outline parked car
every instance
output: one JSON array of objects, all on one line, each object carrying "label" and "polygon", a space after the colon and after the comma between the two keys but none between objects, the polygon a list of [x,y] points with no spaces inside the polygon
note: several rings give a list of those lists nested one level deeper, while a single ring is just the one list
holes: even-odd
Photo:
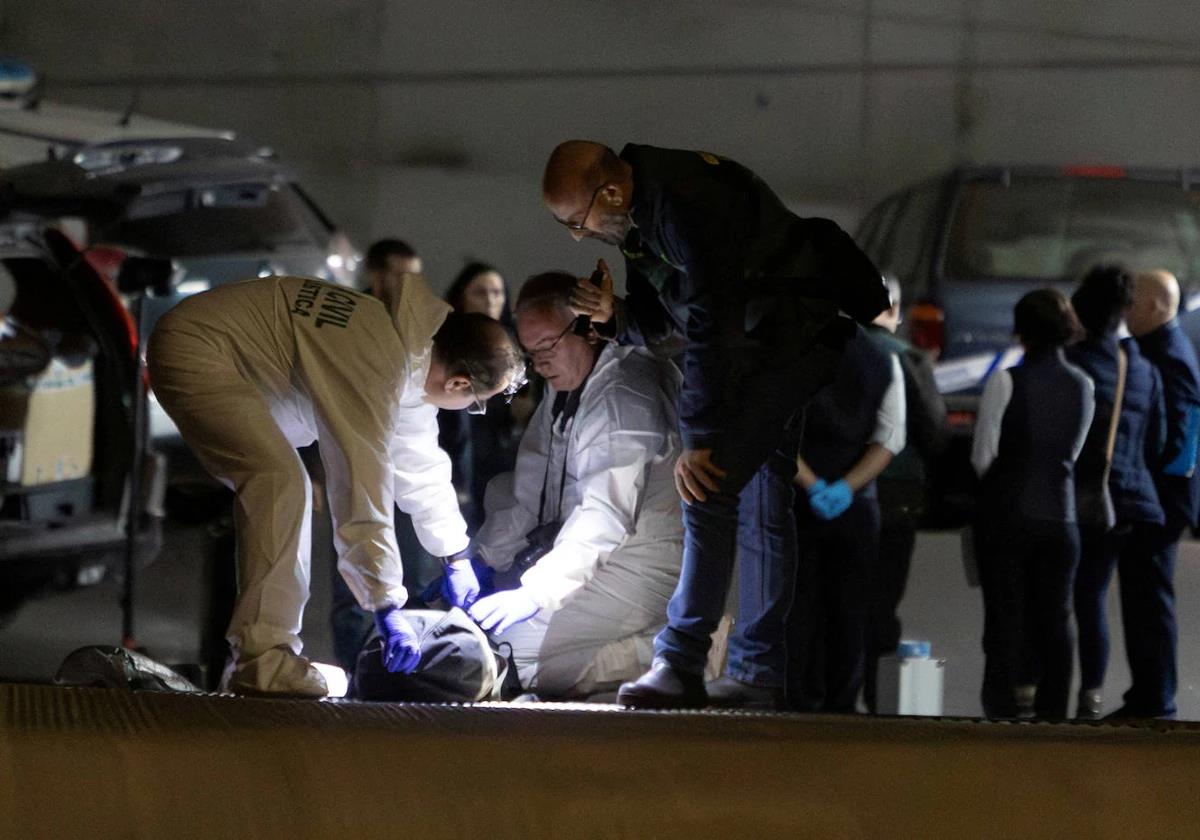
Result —
[{"label": "parked car", "polygon": [[1116,260],[1137,268],[1166,267],[1179,277],[1184,302],[1181,320],[1194,341],[1200,337],[1200,169],[1163,169],[1104,166],[985,166],[960,168],[889,195],[866,214],[855,237],[880,270],[899,279],[903,291],[906,338],[934,356],[936,374],[958,436],[941,475],[947,495],[957,497],[956,508],[968,503],[970,478],[965,456],[983,382],[993,370],[1017,363],[1021,354],[1011,335],[1013,305],[1027,290],[1053,285],[1069,293],[1090,266]]},{"label": "parked car", "polygon": [[[126,548],[126,524],[135,451],[142,450],[141,492],[134,543],[134,561],[143,566],[157,555],[160,542],[165,463],[151,450],[147,434],[134,441],[134,413],[138,398],[145,402],[145,390],[133,387],[136,376],[132,321],[116,287],[93,269],[65,235],[46,227],[40,211],[27,214],[7,189],[0,200],[0,277],[16,294],[0,328],[0,621],[36,591],[98,582],[123,561]],[[44,349],[42,359],[30,365],[31,353],[6,354],[5,348],[19,342]]]}]

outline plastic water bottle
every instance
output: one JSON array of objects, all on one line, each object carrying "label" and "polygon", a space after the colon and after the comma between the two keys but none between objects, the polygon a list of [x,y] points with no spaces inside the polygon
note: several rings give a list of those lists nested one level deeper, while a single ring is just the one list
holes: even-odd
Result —
[{"label": "plastic water bottle", "polygon": [[876,702],[877,714],[939,716],[943,715],[944,672],[945,660],[931,659],[931,642],[924,640],[901,640],[894,655],[880,657],[878,664]]}]

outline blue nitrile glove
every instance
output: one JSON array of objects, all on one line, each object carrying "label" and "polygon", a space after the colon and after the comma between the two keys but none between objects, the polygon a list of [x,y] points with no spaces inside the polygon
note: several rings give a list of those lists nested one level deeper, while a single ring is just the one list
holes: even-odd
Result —
[{"label": "blue nitrile glove", "polygon": [[1184,439],[1178,454],[1170,463],[1163,467],[1164,474],[1173,476],[1190,477],[1196,466],[1197,456],[1200,451],[1200,406],[1191,406],[1188,411]]},{"label": "blue nitrile glove", "polygon": [[501,634],[510,627],[534,616],[540,608],[523,588],[519,588],[511,590],[501,591],[477,601],[468,611],[471,618],[486,632]]},{"label": "blue nitrile glove", "polygon": [[471,562],[464,559],[447,564],[443,576],[443,582],[441,592],[443,598],[449,605],[465,609],[469,608],[479,596],[480,585]]},{"label": "blue nitrile glove", "polygon": [[853,499],[854,493],[844,479],[839,479],[810,497],[810,504],[815,514],[821,519],[828,521],[836,518],[846,511]]},{"label": "blue nitrile glove", "polygon": [[383,641],[381,652],[384,666],[390,673],[412,673],[419,664],[421,652],[418,634],[401,613],[400,607],[390,606],[375,611],[375,623]]},{"label": "blue nitrile glove", "polygon": [[471,558],[471,564],[479,584],[479,592],[477,598],[481,598],[496,592],[495,579],[495,570],[489,565],[479,556],[475,556]]}]

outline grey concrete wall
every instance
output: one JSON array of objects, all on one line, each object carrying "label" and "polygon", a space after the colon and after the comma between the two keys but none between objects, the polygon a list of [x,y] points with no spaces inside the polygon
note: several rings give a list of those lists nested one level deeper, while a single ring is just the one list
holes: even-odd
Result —
[{"label": "grey concrete wall", "polygon": [[546,154],[556,141],[574,136],[712,149],[740,159],[761,173],[795,207],[849,222],[885,191],[963,161],[1102,162],[1172,165],[1200,163],[1200,18],[1185,0],[1057,0],[866,0],[655,2],[400,2],[396,0],[216,0],[203,4],[174,0],[98,3],[81,0],[4,1],[0,7],[0,51],[29,59],[46,75],[48,98],[121,108],[136,89],[146,114],[238,130],[274,146],[299,169],[315,196],[361,245],[388,232],[410,237],[425,255],[434,281],[445,283],[466,255],[495,260],[513,279],[555,264],[584,270],[595,252],[572,245],[538,208],[538,177]]}]

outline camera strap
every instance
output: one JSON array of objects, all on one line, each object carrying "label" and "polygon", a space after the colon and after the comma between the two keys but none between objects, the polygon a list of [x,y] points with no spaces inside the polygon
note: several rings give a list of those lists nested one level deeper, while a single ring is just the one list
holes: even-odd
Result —
[{"label": "camera strap", "polygon": [[[586,378],[577,388],[567,392],[559,392],[555,396],[551,414],[549,451],[546,463],[538,511],[538,524],[540,528],[545,522],[545,511],[550,465],[553,459],[555,436],[555,426],[557,425],[564,438],[564,447],[568,441],[569,433],[566,428],[579,409],[583,389],[587,383]],[[556,513],[552,521],[562,519],[562,504],[565,491],[565,481],[569,448],[567,446],[563,456],[559,488],[559,495]]]}]

